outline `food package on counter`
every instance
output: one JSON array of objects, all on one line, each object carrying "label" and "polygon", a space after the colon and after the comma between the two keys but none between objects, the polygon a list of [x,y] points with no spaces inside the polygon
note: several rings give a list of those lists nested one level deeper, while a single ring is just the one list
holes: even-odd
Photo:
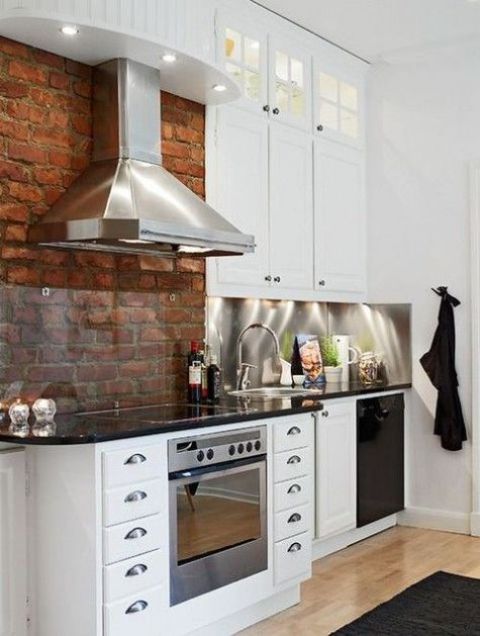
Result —
[{"label": "food package on counter", "polygon": [[298,350],[305,378],[305,387],[313,387],[325,384],[325,378],[322,358],[318,336],[312,335],[308,335],[300,334],[296,336],[295,346],[295,350]]}]

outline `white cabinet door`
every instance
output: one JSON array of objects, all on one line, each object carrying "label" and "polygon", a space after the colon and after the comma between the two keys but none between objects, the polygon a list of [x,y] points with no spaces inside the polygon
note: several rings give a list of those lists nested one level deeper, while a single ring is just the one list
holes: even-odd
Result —
[{"label": "white cabinet door", "polygon": [[311,131],[312,122],[311,99],[311,58],[308,53],[286,39],[272,36],[269,39],[269,98],[270,114],[274,120]]},{"label": "white cabinet door", "polygon": [[239,83],[242,91],[242,98],[235,103],[236,106],[248,109],[267,118],[268,109],[268,70],[267,37],[264,29],[232,11],[218,10],[216,17],[217,62],[222,67]]},{"label": "white cabinet door", "polygon": [[217,121],[216,183],[217,193],[216,206],[219,212],[243,232],[255,236],[256,249],[254,253],[237,257],[217,258],[217,282],[232,287],[245,285],[265,287],[269,284],[266,280],[269,274],[268,201],[268,125],[263,117],[232,107],[218,108]]},{"label": "white cabinet door", "polygon": [[364,292],[366,287],[366,258],[365,251],[366,231],[364,181],[364,155],[361,151],[333,142],[317,139],[314,143],[315,252],[315,289],[319,291],[334,292]]},{"label": "white cabinet door", "polygon": [[363,146],[365,130],[365,71],[363,67],[355,72],[337,65],[328,64],[325,60],[316,59],[314,63],[313,80],[314,106],[313,119],[315,133],[322,138],[333,140],[349,146],[358,147]]},{"label": "white cabinet door", "polygon": [[24,451],[0,451],[0,636],[24,636],[26,632],[27,621],[26,612],[26,541],[25,458]]},{"label": "white cabinet door", "polygon": [[320,413],[317,420],[316,443],[316,534],[317,538],[322,538],[348,530],[356,526],[356,420],[355,399],[335,402],[326,401],[324,410]]},{"label": "white cabinet door", "polygon": [[292,127],[272,122],[270,129],[270,270],[274,286],[281,288],[302,289],[312,289],[313,277],[313,212],[312,189],[312,141],[310,135]]}]

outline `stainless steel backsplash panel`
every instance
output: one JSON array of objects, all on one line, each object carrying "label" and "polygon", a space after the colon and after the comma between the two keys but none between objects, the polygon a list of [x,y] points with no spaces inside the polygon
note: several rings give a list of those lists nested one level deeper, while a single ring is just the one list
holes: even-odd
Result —
[{"label": "stainless steel backsplash panel", "polygon": [[[236,345],[239,334],[248,325],[256,322],[265,323],[275,331],[281,342],[284,332],[315,334],[320,336],[336,334],[351,336],[351,345],[363,351],[373,350],[384,354],[390,382],[411,382],[411,349],[410,322],[411,306],[407,304],[378,304],[374,305],[241,299],[209,298],[207,302],[207,335],[209,346],[219,355],[224,374],[225,390],[230,390],[235,386],[237,361]],[[273,340],[264,330],[257,329],[249,331],[244,340],[242,361],[257,365],[251,372],[252,387],[261,385],[263,361],[273,356]],[[356,365],[351,366],[351,379],[355,379]]]}]

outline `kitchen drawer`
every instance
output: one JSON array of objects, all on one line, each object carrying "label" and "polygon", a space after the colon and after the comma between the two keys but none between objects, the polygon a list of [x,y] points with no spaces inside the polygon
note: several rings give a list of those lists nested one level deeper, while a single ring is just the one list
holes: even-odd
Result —
[{"label": "kitchen drawer", "polygon": [[306,532],[297,536],[274,544],[274,580],[277,585],[291,579],[301,577],[305,579],[311,577],[312,545],[311,532]]},{"label": "kitchen drawer", "polygon": [[129,484],[133,484],[137,482],[151,480],[160,477],[162,473],[167,471],[166,460],[166,455],[163,446],[139,446],[124,450],[107,452],[103,453],[103,480],[104,488],[108,489],[114,487]]},{"label": "kitchen drawer", "polygon": [[313,445],[313,436],[314,432],[313,419],[308,416],[300,418],[295,418],[274,424],[273,429],[274,452],[280,452]]},{"label": "kitchen drawer", "polygon": [[274,454],[274,481],[275,483],[310,474],[312,470],[312,452],[310,448],[303,448]]},{"label": "kitchen drawer", "polygon": [[157,515],[103,529],[104,547],[104,564],[111,564],[138,555],[158,549],[162,546],[162,539],[167,530],[167,525],[162,515]]},{"label": "kitchen drawer", "polygon": [[281,541],[310,530],[309,525],[311,521],[310,507],[309,504],[281,512],[275,513],[274,526],[274,541]]},{"label": "kitchen drawer", "polygon": [[143,590],[159,586],[163,582],[167,583],[168,571],[162,572],[162,566],[165,560],[163,550],[156,550],[156,551],[116,563],[112,565],[104,566],[103,574],[104,586],[104,603],[107,604],[139,593]]},{"label": "kitchen drawer", "polygon": [[153,480],[153,481],[130,484],[114,489],[104,491],[103,521],[105,526],[109,526],[155,514],[161,512],[161,490],[162,484],[161,480]]},{"label": "kitchen drawer", "polygon": [[277,512],[288,509],[308,503],[312,500],[313,496],[310,477],[302,477],[282,482],[274,485],[274,511]]},{"label": "kitchen drawer", "polygon": [[161,620],[164,609],[162,606],[162,587],[150,589],[117,602],[108,604],[104,606],[104,636],[131,636],[135,634],[139,636],[157,636],[162,631],[161,626]]}]

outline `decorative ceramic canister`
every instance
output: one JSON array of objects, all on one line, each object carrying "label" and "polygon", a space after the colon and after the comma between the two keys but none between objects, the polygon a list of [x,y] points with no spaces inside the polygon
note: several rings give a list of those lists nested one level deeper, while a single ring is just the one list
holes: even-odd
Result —
[{"label": "decorative ceramic canister", "polygon": [[54,400],[50,399],[42,398],[38,398],[34,403],[32,409],[36,419],[37,423],[41,424],[51,422],[53,422],[56,411],[56,404]]}]

